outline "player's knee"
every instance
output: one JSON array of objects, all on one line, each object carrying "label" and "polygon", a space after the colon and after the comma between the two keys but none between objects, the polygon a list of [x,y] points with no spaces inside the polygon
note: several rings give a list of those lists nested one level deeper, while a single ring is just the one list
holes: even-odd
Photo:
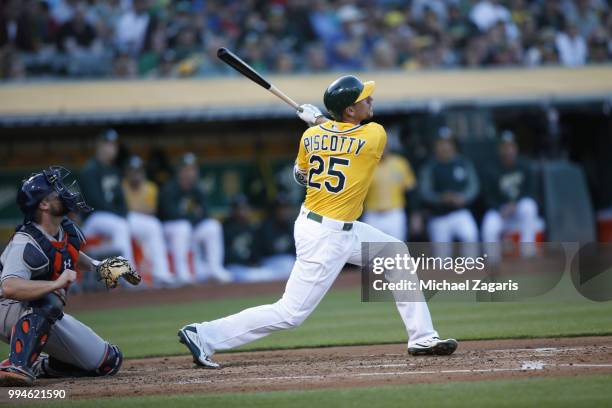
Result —
[{"label": "player's knee", "polygon": [[64,304],[60,297],[52,293],[50,293],[38,299],[29,303],[29,304],[35,314],[42,316],[51,324],[62,318],[63,314]]},{"label": "player's knee", "polygon": [[280,313],[282,320],[282,327],[289,329],[298,327],[305,321],[309,314],[308,312],[299,312],[285,306],[284,302],[282,298],[276,305]]},{"label": "player's knee", "polygon": [[300,326],[305,320],[307,316],[302,316],[298,314],[291,314],[287,316],[286,317],[284,322],[288,328],[296,328]]},{"label": "player's knee", "polygon": [[112,376],[118,372],[122,364],[123,360],[123,356],[121,351],[117,345],[107,344],[106,348],[106,352],[102,362],[96,369],[92,371],[92,376]]}]

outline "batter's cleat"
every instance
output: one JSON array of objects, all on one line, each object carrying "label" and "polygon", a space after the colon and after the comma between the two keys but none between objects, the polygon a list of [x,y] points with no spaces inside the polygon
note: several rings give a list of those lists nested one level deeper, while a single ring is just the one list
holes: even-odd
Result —
[{"label": "batter's cleat", "polygon": [[187,347],[192,354],[194,363],[199,366],[210,369],[216,369],[220,368],[220,364],[212,360],[205,352],[196,328],[194,324],[183,326],[183,328],[178,332],[179,341]]},{"label": "batter's cleat", "polygon": [[35,378],[29,370],[19,367],[12,365],[5,359],[0,366],[0,387],[28,387],[33,386]]},{"label": "batter's cleat", "polygon": [[458,346],[458,342],[454,339],[447,339],[443,340],[437,337],[431,337],[433,338],[415,344],[408,348],[408,353],[413,356],[434,355],[443,356],[452,354],[456,350]]}]

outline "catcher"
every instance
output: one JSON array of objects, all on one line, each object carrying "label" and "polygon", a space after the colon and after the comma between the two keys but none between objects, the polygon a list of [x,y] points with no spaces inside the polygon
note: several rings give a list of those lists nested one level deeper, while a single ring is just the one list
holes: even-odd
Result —
[{"label": "catcher", "polygon": [[66,295],[69,285],[76,280],[78,269],[97,271],[109,288],[117,286],[118,278],[123,277],[132,284],[139,284],[140,277],[124,258],[110,258],[100,262],[89,257],[79,250],[85,242],[82,231],[66,216],[71,212],[92,210],[86,204],[75,182],[68,186],[63,181],[69,173],[65,168],[55,166],[34,174],[22,183],[17,195],[17,203],[24,216],[24,222],[16,228],[16,232],[0,257],[1,284],[0,301],[0,339],[10,344],[10,357],[0,364],[0,386],[31,386],[36,378],[48,378],[113,375],[118,372],[122,363],[122,354],[118,347],[103,340],[91,329],[70,315],[63,312],[66,302]]}]

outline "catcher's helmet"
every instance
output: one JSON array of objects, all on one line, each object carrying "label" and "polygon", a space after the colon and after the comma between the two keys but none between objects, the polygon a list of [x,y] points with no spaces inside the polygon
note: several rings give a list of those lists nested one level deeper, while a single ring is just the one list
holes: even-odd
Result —
[{"label": "catcher's helmet", "polygon": [[339,78],[329,85],[324,94],[324,105],[335,120],[341,120],[344,109],[366,98],[371,95],[374,89],[375,85],[374,81],[370,81],[363,83],[356,76],[348,75]]},{"label": "catcher's helmet", "polygon": [[26,220],[31,220],[40,202],[46,197],[53,192],[57,192],[62,202],[67,209],[74,212],[79,211],[88,212],[92,210],[85,202],[81,194],[78,184],[75,180],[67,186],[64,182],[64,178],[70,174],[68,170],[60,166],[52,166],[47,170],[32,174],[28,179],[24,180],[17,194],[16,201]]}]

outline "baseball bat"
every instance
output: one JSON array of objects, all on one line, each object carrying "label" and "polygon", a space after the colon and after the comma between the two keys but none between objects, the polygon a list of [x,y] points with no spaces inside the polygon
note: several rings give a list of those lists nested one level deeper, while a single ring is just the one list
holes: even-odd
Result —
[{"label": "baseball bat", "polygon": [[232,52],[226,48],[222,47],[217,50],[217,57],[240,73],[278,97],[296,110],[301,111],[299,104],[292,99],[268,81],[260,74],[244,61]]}]

